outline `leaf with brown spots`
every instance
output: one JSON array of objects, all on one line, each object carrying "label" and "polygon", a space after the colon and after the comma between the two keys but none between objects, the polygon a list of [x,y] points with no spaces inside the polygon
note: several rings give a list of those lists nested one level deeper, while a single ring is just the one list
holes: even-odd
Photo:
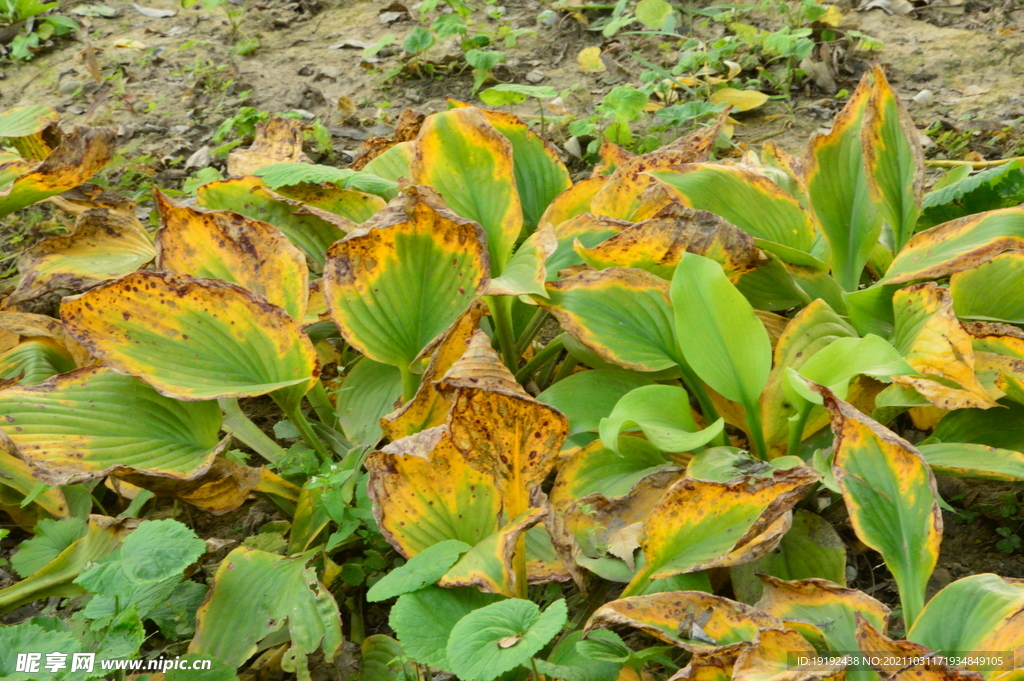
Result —
[{"label": "leaf with brown spots", "polygon": [[932,378],[920,378],[909,376],[894,377],[894,381],[905,387],[912,387],[937,407],[948,410],[974,407],[983,409],[997,406],[977,377],[972,339],[955,315],[949,290],[932,283],[914,285],[900,290],[892,298],[896,321],[892,336],[894,345],[914,369]]},{"label": "leaf with brown spots", "polygon": [[254,175],[257,170],[278,163],[295,163],[309,161],[302,150],[304,123],[298,120],[272,115],[265,121],[257,124],[254,141],[248,149],[235,149],[229,153],[227,165],[228,176],[239,177]]},{"label": "leaf with brown spots", "polygon": [[84,183],[55,196],[51,197],[49,201],[65,212],[77,216],[86,211],[97,208],[105,208],[115,212],[135,214],[136,203],[102,186],[90,183]]},{"label": "leaf with brown spots", "polygon": [[[179,499],[213,515],[222,515],[237,509],[247,500],[253,491],[260,491],[263,485],[275,485],[281,479],[266,469],[241,466],[219,456],[199,475],[191,479],[183,480],[126,471],[115,473],[116,477],[153,492],[158,496]],[[274,491],[282,491],[274,486]],[[294,495],[290,500],[295,502]]]},{"label": "leaf with brown spots", "polygon": [[52,150],[43,161],[37,164],[26,165],[22,163],[18,165],[16,179],[10,184],[0,190],[0,218],[43,199],[59,194],[84,182],[104,167],[112,156],[116,130],[112,128],[92,128],[75,125],[71,132],[64,136],[57,147]]},{"label": "leaf with brown spots", "polygon": [[481,228],[477,223],[459,217],[445,207],[431,189],[412,187],[405,190],[361,232],[337,243],[330,249],[324,277],[326,294],[332,317],[348,342],[374,360],[397,367],[406,375],[411,371],[410,364],[432,348],[485,290],[488,282],[488,258]]},{"label": "leaf with brown spots", "polygon": [[[349,167],[354,170],[364,170],[386,177],[375,171],[374,162],[396,147],[415,140],[423,123],[425,118],[424,114],[407,107],[400,114],[393,134],[388,137],[372,137],[362,142],[356,150],[355,159]],[[398,180],[397,176],[389,179]]]},{"label": "leaf with brown spots", "polygon": [[65,348],[79,367],[87,366],[96,362],[91,354],[68,334],[60,321],[49,316],[9,311],[0,311],[0,333],[12,333],[24,340],[34,337],[43,337],[52,339]]},{"label": "leaf with brown spots", "polygon": [[646,562],[626,588],[624,595],[641,593],[649,581],[704,569],[719,564],[733,552],[751,543],[794,506],[821,476],[803,465],[792,469],[776,471],[772,477],[734,480],[730,484],[687,478],[677,481],[661,498],[646,520],[640,541]]},{"label": "leaf with brown spots", "polygon": [[416,396],[397,410],[383,417],[380,421],[384,436],[392,441],[444,423],[451,405],[450,396],[446,396],[439,390],[438,383],[455,362],[465,353],[467,344],[485,310],[481,304],[473,306],[457,320],[434,351],[430,362],[424,372]]},{"label": "leaf with brown spots", "polygon": [[579,181],[555,197],[542,215],[538,223],[539,227],[549,226],[557,228],[565,222],[579,215],[590,212],[591,203],[594,196],[605,184],[606,178],[600,177],[593,177]]},{"label": "leaf with brown spots", "polygon": [[783,623],[775,617],[747,605],[718,596],[698,591],[678,591],[622,598],[606,604],[597,609],[588,621],[584,631],[615,626],[630,626],[681,648],[694,652],[715,652],[733,644],[756,641],[760,629],[783,629]]},{"label": "leaf with brown spots", "polygon": [[[823,579],[809,579],[788,581],[766,575],[760,575],[764,585],[764,592],[756,607],[784,621],[786,626],[801,632],[808,640],[823,639],[830,650],[840,652],[857,651],[856,626],[855,615],[859,614],[884,632],[890,612],[888,607],[870,596],[858,590],[843,587]],[[870,671],[849,669],[846,676],[852,681],[868,681],[878,678]]]},{"label": "leaf with brown spots", "polygon": [[558,247],[546,262],[549,281],[557,279],[560,271],[567,268],[584,264],[584,260],[575,249],[577,244],[585,248],[593,247],[632,226],[632,223],[614,218],[592,216],[590,213],[582,213],[563,222],[554,229]]},{"label": "leaf with brown spots", "polygon": [[604,184],[591,200],[589,211],[596,215],[613,217],[634,221],[644,219],[641,215],[645,212],[650,216],[667,201],[667,196],[651,175],[652,171],[682,164],[703,162],[707,159],[726,120],[724,112],[713,125],[681,138],[650,153],[631,159],[620,165],[607,178]]},{"label": "leaf with brown spots", "polygon": [[381,197],[352,189],[339,188],[330,184],[322,185],[314,185],[305,183],[295,185],[278,187],[275,191],[280,196],[341,217],[354,223],[360,224],[371,218],[374,214],[386,206],[386,202]]},{"label": "leaf with brown spots", "polygon": [[817,651],[801,634],[792,629],[762,629],[758,634],[756,645],[741,651],[735,663],[732,677],[733,681],[818,681],[840,674],[844,668],[844,664],[820,665],[792,665],[796,656],[818,657]]},{"label": "leaf with brown spots", "polygon": [[724,220],[706,211],[695,210],[673,203],[662,209],[653,217],[632,226],[591,248],[578,244],[573,248],[588,265],[597,269],[620,267],[644,269],[665,279],[670,279],[684,252],[705,256],[721,264],[729,278],[734,281],[742,274],[757,268],[762,258],[751,237]]},{"label": "leaf with brown spots", "polygon": [[812,388],[823,397],[825,406],[831,414],[836,453],[832,465],[833,472],[842,492],[853,527],[862,542],[881,553],[898,586],[905,620],[909,626],[915,621],[924,604],[926,586],[937,561],[942,532],[942,517],[937,501],[938,496],[934,475],[918,451],[907,442],[832,394],[827,388],[813,383]]},{"label": "leaf with brown spots", "polygon": [[233,284],[211,279],[200,280],[163,273],[138,272],[65,301],[60,312],[68,333],[104,362],[121,372],[142,378],[163,394],[183,400],[207,400],[222,397],[242,397],[271,393],[290,413],[319,375],[315,351],[298,323],[280,308]]},{"label": "leaf with brown spots", "polygon": [[332,213],[325,214],[306,209],[307,205],[294,199],[289,199],[268,189],[259,177],[244,177],[208,183],[197,190],[197,200],[200,206],[211,209],[233,211],[252,219],[270,223],[279,229],[310,258],[318,270],[323,268],[326,251],[336,241],[343,238],[356,224]]},{"label": "leaf with brown spots", "polygon": [[600,163],[596,164],[592,170],[591,177],[600,177],[609,175],[620,166],[636,158],[636,154],[625,149],[613,143],[607,139],[603,139],[599,151]]},{"label": "leaf with brown spots", "polygon": [[406,559],[441,541],[455,539],[475,545],[498,530],[498,519],[501,508],[501,501],[492,476],[469,465],[465,456],[454,447],[447,425],[441,425],[395,441],[366,460],[366,467],[369,473],[368,494],[374,503],[373,510],[382,534]]},{"label": "leaf with brown spots", "polygon": [[870,666],[888,681],[981,681],[984,677],[979,673],[948,666],[939,661],[919,662],[935,652],[925,646],[909,641],[898,641],[890,638],[878,630],[859,614],[857,614],[857,642],[861,650],[876,653],[868,656]]},{"label": "leaf with brown spots", "polygon": [[21,277],[17,288],[8,299],[8,306],[39,297],[50,291],[59,289],[78,292],[134,271],[144,266],[154,258],[155,253],[152,241],[134,214],[114,211],[106,208],[95,208],[84,212],[79,216],[73,232],[69,236],[49,237],[23,252],[18,261],[18,269]]},{"label": "leaf with brown spots", "polygon": [[304,256],[274,225],[253,220],[229,211],[208,211],[176,203],[157,190],[155,197],[163,225],[156,235],[157,269],[181,275],[218,279],[236,284],[282,308],[295,320],[303,321],[308,297],[309,275]]},{"label": "leaf with brown spots", "polygon": [[[18,497],[19,504],[33,492],[40,482],[30,465],[20,457],[15,443],[0,429],[0,486],[8,488]],[[51,516],[62,518],[70,517],[71,513],[63,492],[58,487],[45,490],[34,498],[33,503]],[[4,383],[0,380],[0,397],[3,393]]]},{"label": "leaf with brown spots", "polygon": [[111,473],[127,471],[182,480],[192,479],[204,473],[227,442],[220,439],[221,412],[216,402],[184,402],[164,397],[142,381],[106,368],[82,369],[56,377],[36,386],[18,387],[0,391],[0,428],[17,447],[21,457],[33,466],[36,476],[52,484],[69,484],[103,477]]}]

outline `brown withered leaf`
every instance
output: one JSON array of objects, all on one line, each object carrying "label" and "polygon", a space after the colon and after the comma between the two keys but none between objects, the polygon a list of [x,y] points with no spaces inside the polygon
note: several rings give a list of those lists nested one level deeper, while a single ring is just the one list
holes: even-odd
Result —
[{"label": "brown withered leaf", "polygon": [[302,150],[304,122],[273,115],[264,122],[257,124],[254,142],[248,149],[235,149],[229,153],[227,166],[228,176],[237,177],[252,175],[261,168],[278,163],[288,163],[309,162]]},{"label": "brown withered leaf", "polygon": [[139,487],[150,490],[158,496],[176,498],[215,515],[222,515],[238,508],[248,499],[249,494],[259,486],[264,469],[241,466],[219,456],[206,471],[192,480],[176,480],[164,477],[151,476],[129,473],[117,473],[116,477]]},{"label": "brown withered leaf", "polygon": [[856,640],[862,650],[876,652],[880,654],[869,656],[869,664],[887,681],[981,681],[984,677],[979,673],[948,666],[937,661],[923,664],[913,664],[916,661],[935,653],[925,646],[909,641],[899,641],[891,639],[871,625],[864,617],[856,613]]},{"label": "brown withered leaf", "polygon": [[76,187],[50,198],[49,201],[62,210],[73,215],[77,215],[94,208],[107,208],[113,211],[134,214],[136,203],[102,186],[90,183],[84,183]]},{"label": "brown withered leaf", "polygon": [[355,160],[348,167],[357,171],[363,169],[367,163],[383,153],[393,146],[400,143],[415,140],[426,115],[407,107],[400,115],[392,135],[384,137],[371,137],[360,144],[355,153]]},{"label": "brown withered leaf", "polygon": [[74,231],[68,236],[49,237],[26,250],[18,259],[19,284],[8,300],[8,305],[14,305],[58,289],[79,292],[134,271],[150,262],[155,254],[153,243],[134,213],[105,207],[87,209],[79,214]]}]

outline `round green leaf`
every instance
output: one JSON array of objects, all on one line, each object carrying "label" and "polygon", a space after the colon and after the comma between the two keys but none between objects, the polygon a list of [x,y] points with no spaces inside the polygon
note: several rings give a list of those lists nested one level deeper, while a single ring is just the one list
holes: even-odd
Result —
[{"label": "round green leaf", "polygon": [[374,585],[368,592],[366,597],[369,602],[381,601],[421,589],[434,583],[446,573],[471,546],[464,542],[452,539],[437,543],[412,557],[406,564],[394,569]]},{"label": "round green leaf", "polygon": [[537,605],[524,599],[509,599],[477,610],[462,618],[453,628],[447,647],[447,656],[453,672],[465,681],[490,681],[530,659],[559,632],[568,617],[564,598],[554,602],[542,613]]}]

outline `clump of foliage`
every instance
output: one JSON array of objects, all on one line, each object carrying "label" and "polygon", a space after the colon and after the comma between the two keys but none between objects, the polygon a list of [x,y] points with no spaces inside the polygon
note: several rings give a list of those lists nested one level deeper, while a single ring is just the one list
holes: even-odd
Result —
[{"label": "clump of foliage", "polygon": [[[112,157],[113,130],[57,126],[57,114],[37,106],[1,114],[0,217],[47,198],[77,218],[74,231],[26,249],[0,319],[0,508],[29,534],[11,560],[20,580],[0,592],[0,612],[57,595],[45,614],[0,629],[0,667],[8,675],[21,648],[139,658],[177,649],[215,660],[225,680],[250,663],[308,677],[310,655],[333,659],[346,635],[361,645],[362,678],[420,678],[437,670],[467,681],[502,679],[779,678],[997,678],[1003,671],[978,663],[968,672],[922,656],[1019,648],[1024,585],[992,574],[965,576],[926,598],[943,531],[935,476],[1024,480],[1024,299],[1021,295],[1024,209],[1010,205],[995,172],[960,178],[925,196],[923,158],[914,125],[878,68],[866,74],[828,134],[813,137],[799,159],[772,145],[736,164],[710,160],[728,112],[697,132],[640,157],[606,140],[593,175],[574,183],[554,148],[514,114],[460,105],[407,124],[404,141],[376,139],[348,170],[307,163],[302,122],[273,115],[255,124],[253,145],[229,152],[226,178],[196,186],[196,206],[153,191],[160,226],[153,235],[137,220],[134,203],[85,182]],[[225,555],[178,520],[150,517],[187,505],[195,513],[228,514],[256,494],[278,513]],[[820,512],[843,507],[859,543],[879,554],[899,590],[899,612],[847,584],[845,541]],[[878,653],[868,665],[793,666],[789,656],[860,650]],[[238,400],[265,396],[280,416],[272,438],[252,422]],[[389,633],[366,636],[367,603],[387,603]],[[19,306],[53,292],[65,294],[55,316],[24,312]],[[134,500],[116,519],[102,504],[106,484]],[[555,322],[560,332],[544,344],[536,339]],[[929,225],[944,209],[958,213],[952,221]]]}]

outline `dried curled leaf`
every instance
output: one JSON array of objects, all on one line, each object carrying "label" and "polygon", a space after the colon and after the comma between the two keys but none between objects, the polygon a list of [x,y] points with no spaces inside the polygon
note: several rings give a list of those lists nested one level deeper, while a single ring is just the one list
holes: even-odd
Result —
[{"label": "dried curled leaf", "polygon": [[228,155],[228,176],[239,177],[252,175],[261,168],[278,163],[296,163],[309,161],[302,151],[304,122],[297,120],[273,115],[265,121],[257,124],[254,141],[248,149],[235,149]]}]

